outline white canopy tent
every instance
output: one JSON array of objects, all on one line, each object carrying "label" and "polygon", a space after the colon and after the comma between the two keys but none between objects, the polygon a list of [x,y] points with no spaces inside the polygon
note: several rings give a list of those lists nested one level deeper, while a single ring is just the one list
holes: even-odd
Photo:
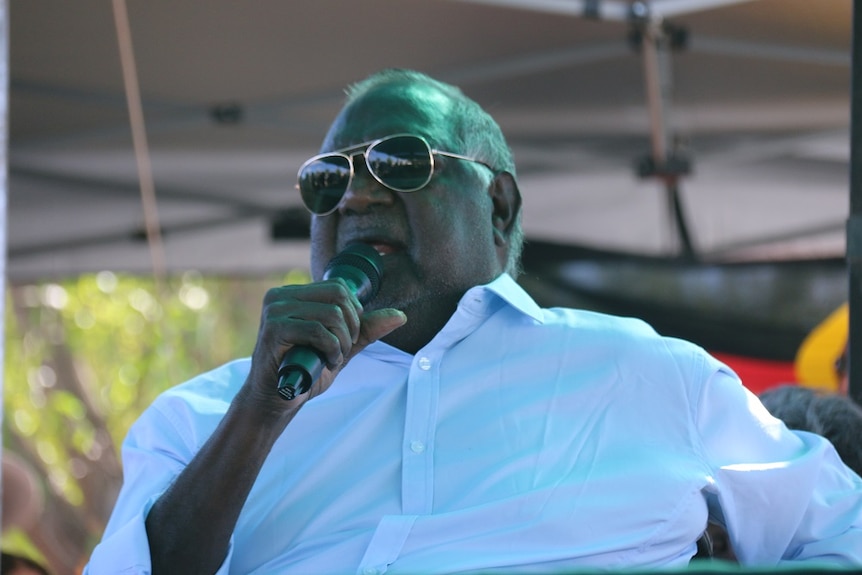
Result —
[{"label": "white canopy tent", "polygon": [[[847,201],[851,0],[655,0],[651,2],[548,0],[362,0],[250,0],[182,0],[178,2],[129,2],[127,19],[167,271],[193,268],[214,273],[258,273],[305,265],[304,215],[293,189],[295,171],[303,159],[315,152],[326,126],[340,105],[343,86],[383,67],[412,67],[458,84],[493,113],[509,137],[519,165],[528,238],[647,254],[677,254],[681,245],[662,179],[637,177],[636,164],[656,154],[658,137],[668,153],[691,161],[692,171],[678,177],[678,195],[694,248],[703,258],[778,258],[843,254]],[[144,212],[114,11],[105,0],[10,0],[9,280],[17,282],[106,269],[150,273],[153,264],[144,233]],[[643,50],[633,48],[632,38],[659,30],[681,46],[655,54],[666,65],[650,68]],[[273,222],[282,222],[287,237],[272,239]]]}]

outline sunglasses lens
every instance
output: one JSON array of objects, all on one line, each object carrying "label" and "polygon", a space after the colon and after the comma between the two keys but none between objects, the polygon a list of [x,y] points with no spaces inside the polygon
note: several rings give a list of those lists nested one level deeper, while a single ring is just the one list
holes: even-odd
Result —
[{"label": "sunglasses lens", "polygon": [[298,179],[299,187],[303,202],[312,213],[319,214],[327,214],[336,208],[348,187],[351,173],[350,163],[348,159],[342,156],[332,155],[312,160],[301,168]]},{"label": "sunglasses lens", "polygon": [[431,153],[429,147],[422,139],[410,135],[391,137],[378,143],[366,151],[366,162],[370,171],[380,182],[394,190],[404,192],[415,191],[425,186],[430,180],[433,169]]}]

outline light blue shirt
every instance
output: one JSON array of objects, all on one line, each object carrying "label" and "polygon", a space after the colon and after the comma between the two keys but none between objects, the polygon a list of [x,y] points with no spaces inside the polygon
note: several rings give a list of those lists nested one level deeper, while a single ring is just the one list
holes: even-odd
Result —
[{"label": "light blue shirt", "polygon": [[[693,344],[659,336],[642,321],[577,310],[541,308],[507,275],[467,293],[445,328],[414,357],[378,341],[349,363],[326,393],[306,403],[274,446],[241,513],[219,574],[333,573],[376,574],[475,572],[514,573],[559,572],[575,569],[669,568],[688,565],[709,515],[725,523],[741,563],[758,566],[808,560],[839,565],[862,565],[862,480],[841,463],[830,443],[816,435],[790,432],[768,413],[730,370]],[[150,507],[210,436],[249,371],[249,360],[237,360],[163,393],[132,427],[123,446],[124,486],[104,535],[85,573],[149,573],[150,565],[144,519]]]}]

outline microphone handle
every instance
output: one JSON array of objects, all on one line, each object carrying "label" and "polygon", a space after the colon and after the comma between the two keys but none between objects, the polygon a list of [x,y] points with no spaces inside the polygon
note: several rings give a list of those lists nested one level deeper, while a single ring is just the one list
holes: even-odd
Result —
[{"label": "microphone handle", "polygon": [[280,396],[287,400],[291,400],[309,390],[312,384],[321,375],[325,361],[314,348],[307,346],[294,346],[283,359],[278,371],[279,377],[277,389]]}]

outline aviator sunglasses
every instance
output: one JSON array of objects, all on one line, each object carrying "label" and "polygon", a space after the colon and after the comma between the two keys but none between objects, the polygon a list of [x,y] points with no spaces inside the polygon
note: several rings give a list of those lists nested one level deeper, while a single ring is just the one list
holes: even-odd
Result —
[{"label": "aviator sunglasses", "polygon": [[423,188],[431,181],[435,167],[435,155],[443,156],[478,163],[496,172],[491,166],[478,159],[450,152],[433,149],[423,137],[410,134],[395,134],[335,151],[315,156],[306,161],[298,171],[298,186],[303,202],[309,211],[317,215],[327,215],[335,211],[349,186],[355,173],[353,157],[363,154],[367,169],[377,182],[392,190],[405,193],[417,191]]}]

